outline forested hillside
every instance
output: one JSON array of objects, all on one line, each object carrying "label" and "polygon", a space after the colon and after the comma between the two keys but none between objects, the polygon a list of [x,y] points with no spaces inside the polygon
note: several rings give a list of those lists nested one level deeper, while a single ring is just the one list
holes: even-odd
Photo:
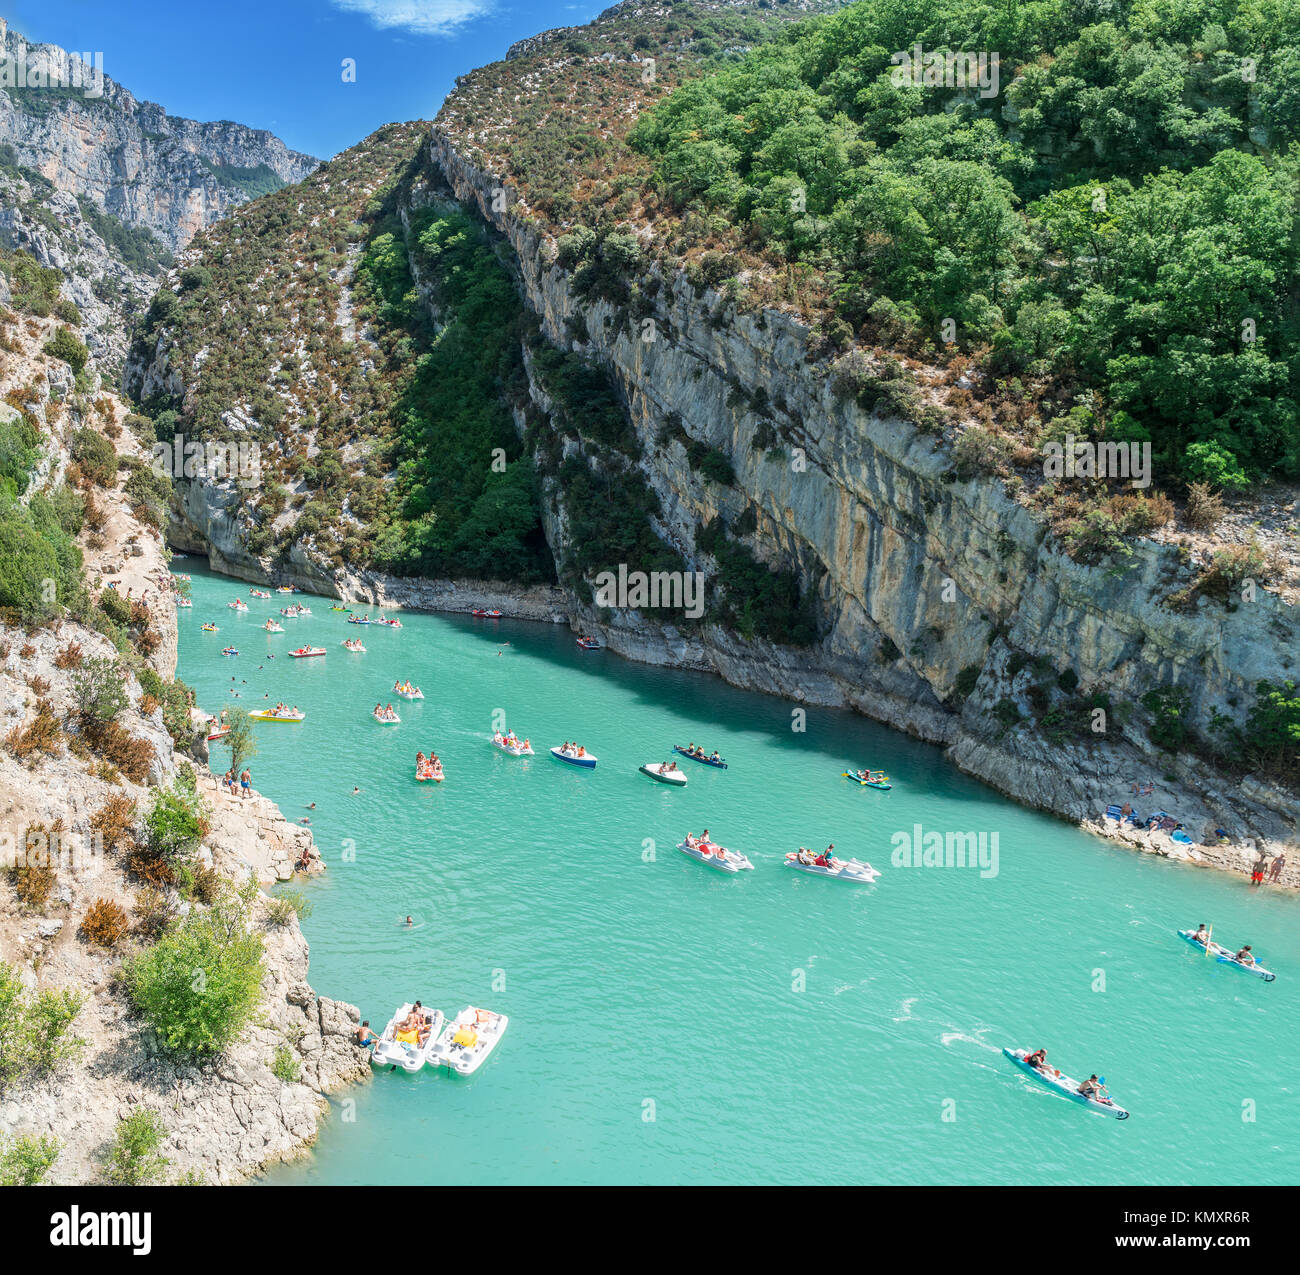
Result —
[{"label": "forested hillside", "polygon": [[[710,233],[737,255],[720,274],[756,267],[764,301],[785,276],[809,280],[811,296],[833,307],[831,346],[878,345],[989,372],[1000,427],[1008,437],[1037,445],[1060,416],[1077,437],[1152,440],[1162,478],[1239,489],[1266,475],[1300,476],[1296,399],[1300,372],[1295,215],[1300,154],[1300,7],[1288,0],[1116,3],[873,0],[784,32],[785,37],[676,91],[637,123],[630,142],[654,161],[653,188],[669,201],[652,218],[671,259],[693,255],[680,229],[707,216]],[[892,52],[923,49],[998,53],[1001,91],[895,82]]]}]

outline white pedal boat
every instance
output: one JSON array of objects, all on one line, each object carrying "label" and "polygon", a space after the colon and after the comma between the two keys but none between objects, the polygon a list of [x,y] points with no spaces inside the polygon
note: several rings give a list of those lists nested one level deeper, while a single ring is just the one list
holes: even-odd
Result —
[{"label": "white pedal boat", "polygon": [[836,866],[832,868],[811,864],[800,863],[794,851],[785,856],[785,866],[808,873],[828,878],[865,883],[872,883],[881,875],[880,871],[875,869],[868,863],[854,859],[835,859]]},{"label": "white pedal boat", "polygon": [[495,747],[515,757],[535,755],[531,745],[526,742],[511,742],[499,734],[493,736],[492,742]]},{"label": "white pedal boat", "polygon": [[393,692],[400,697],[409,700],[422,700],[425,698],[423,693],[419,688],[415,688],[411,691],[397,690]]},{"label": "white pedal boat", "polygon": [[[717,870],[733,874],[743,870],[753,870],[753,865],[743,853],[737,852],[718,846],[714,843],[704,843],[683,841],[676,847],[685,854]],[[708,849],[703,848],[707,844]]]},{"label": "white pedal boat", "polygon": [[423,1013],[429,1031],[422,1045],[397,1040],[395,1035],[398,1024],[410,1014],[413,1006],[409,1003],[401,1005],[388,1023],[382,1035],[372,1051],[371,1060],[373,1065],[399,1067],[409,1072],[415,1072],[421,1069],[431,1058],[445,1024],[445,1016],[440,1010],[424,1008]]},{"label": "white pedal boat", "polygon": [[442,1064],[462,1075],[470,1075],[481,1066],[504,1034],[508,1023],[508,1016],[468,1006],[446,1025],[429,1055],[430,1064]]},{"label": "white pedal boat", "polygon": [[686,787],[688,780],[687,776],[679,770],[666,769],[670,763],[647,763],[639,766],[639,771],[658,782],[671,786]]},{"label": "white pedal boat", "polygon": [[391,725],[400,724],[400,716],[394,713],[390,716],[380,714],[372,711],[372,716],[375,721],[382,725]]}]

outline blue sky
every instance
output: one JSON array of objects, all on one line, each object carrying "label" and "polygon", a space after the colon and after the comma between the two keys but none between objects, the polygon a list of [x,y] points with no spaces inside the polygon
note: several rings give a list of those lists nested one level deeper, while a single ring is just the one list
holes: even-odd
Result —
[{"label": "blue sky", "polygon": [[[227,119],[273,131],[293,148],[329,158],[388,121],[432,117],[457,75],[501,57],[513,41],[555,26],[576,25],[588,21],[614,0],[220,0],[18,0],[0,0],[0,15],[32,42],[50,42],[78,51],[103,52],[103,71],[142,99],[158,102],[173,114],[204,120]],[[356,83],[343,83],[341,64],[346,57],[356,60]]]}]

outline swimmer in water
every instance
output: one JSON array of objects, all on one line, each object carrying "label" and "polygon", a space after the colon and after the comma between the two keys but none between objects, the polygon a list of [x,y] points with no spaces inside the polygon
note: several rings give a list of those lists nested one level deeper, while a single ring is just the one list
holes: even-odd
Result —
[{"label": "swimmer in water", "polygon": [[405,919],[405,924],[407,928],[413,927],[413,917],[409,915]]},{"label": "swimmer in water", "polygon": [[358,795],[361,791],[358,786],[354,786],[352,795]]},{"label": "swimmer in water", "polygon": [[314,810],[316,807],[316,803],[312,802],[303,808],[310,810]]}]

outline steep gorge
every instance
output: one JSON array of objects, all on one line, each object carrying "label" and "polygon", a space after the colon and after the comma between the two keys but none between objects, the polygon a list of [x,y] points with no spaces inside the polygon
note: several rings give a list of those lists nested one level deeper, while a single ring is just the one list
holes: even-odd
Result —
[{"label": "steep gorge", "polygon": [[[1173,686],[1186,695],[1186,719],[1200,732],[1224,716],[1244,730],[1257,683],[1292,679],[1298,655],[1294,608],[1280,593],[1259,589],[1250,600],[1191,595],[1189,604],[1172,603],[1198,576],[1197,553],[1160,539],[1137,539],[1123,571],[1071,560],[1044,522],[992,477],[959,477],[950,443],[883,407],[869,412],[839,390],[813,330],[782,308],[738,306],[732,293],[650,264],[635,279],[635,306],[592,290],[557,252],[554,210],[542,217],[509,176],[486,164],[499,142],[475,108],[487,99],[482,73],[464,78],[395,189],[394,209],[405,228],[430,199],[452,197],[507,241],[534,331],[525,336],[525,391],[511,390],[516,425],[540,477],[542,519],[561,590],[532,590],[515,612],[545,617],[564,609],[575,628],[599,632],[613,649],[639,660],[715,671],[731,682],[804,702],[849,707],[946,747],[953,762],[1025,803],[1090,823],[1136,779],[1161,778],[1162,800],[1196,836],[1226,825],[1238,841],[1229,849],[1197,847],[1201,858],[1240,868],[1250,859],[1250,838],[1274,849],[1293,840],[1297,808],[1293,794],[1260,778],[1218,772],[1200,757],[1154,746],[1144,696]],[[575,466],[652,492],[650,526],[665,555],[709,576],[715,605],[702,624],[664,622],[649,613],[600,610],[592,601],[570,481]],[[386,574],[365,563],[332,564],[291,535],[281,557],[251,550],[238,491],[200,480],[179,487],[174,534],[185,547],[209,549],[218,568],[252,579],[287,579],[346,596],[459,608],[508,593],[508,586],[443,585]],[[718,558],[727,546],[795,581],[819,631],[811,646],[773,641],[743,619],[744,598],[728,595]],[[607,375],[624,407],[630,439],[612,450],[558,403],[537,356],[546,350],[576,357]],[[178,366],[166,328],[135,357],[132,383],[143,398],[165,391],[177,405],[191,400],[197,367]],[[586,57],[563,32],[514,51],[513,84],[525,87]],[[604,61],[635,77],[642,58],[626,42]],[[624,5],[589,30],[609,42],[634,6]],[[437,298],[417,288],[430,323],[439,324]]]}]

